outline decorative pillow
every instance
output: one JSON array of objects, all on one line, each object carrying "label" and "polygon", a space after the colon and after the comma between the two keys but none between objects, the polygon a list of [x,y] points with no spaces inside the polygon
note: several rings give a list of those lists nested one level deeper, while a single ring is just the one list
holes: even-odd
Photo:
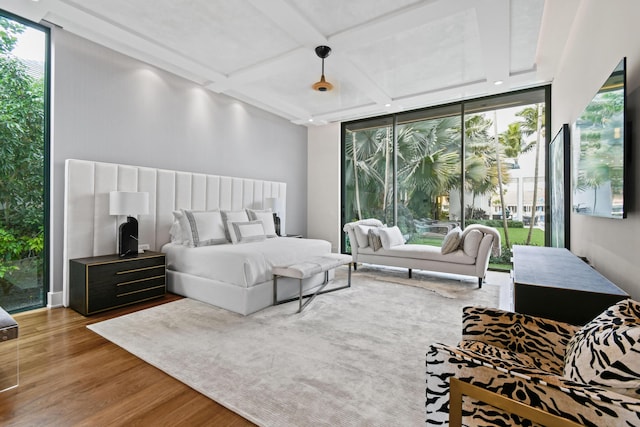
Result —
[{"label": "decorative pillow", "polygon": [[262,221],[266,237],[272,238],[273,237],[277,237],[274,220],[273,213],[271,209],[263,210],[258,210],[246,209],[249,220],[253,221],[258,220]]},{"label": "decorative pillow", "polygon": [[392,227],[384,227],[379,229],[379,233],[381,241],[382,246],[384,249],[388,249],[394,246],[404,245],[404,238],[400,230],[396,225]]},{"label": "decorative pillow", "polygon": [[174,218],[178,218],[179,226],[181,233],[181,237],[175,236],[181,238],[184,244],[191,247],[197,247],[227,243],[224,232],[224,228],[221,215],[219,211],[194,211],[181,209],[179,215],[174,214]]},{"label": "decorative pillow", "polygon": [[382,244],[379,232],[379,228],[377,227],[373,227],[368,230],[368,246],[372,247],[374,251],[375,251],[379,250],[382,246]]},{"label": "decorative pillow", "polygon": [[188,238],[184,234],[181,225],[181,221],[183,217],[182,211],[178,210],[172,212],[174,218],[170,230],[170,239],[171,243],[182,245],[188,245]]},{"label": "decorative pillow", "polygon": [[478,230],[470,230],[462,239],[462,233],[461,236],[462,242],[461,240],[460,246],[463,250],[465,254],[473,258],[477,257],[479,250],[479,246],[484,236],[482,232]]},{"label": "decorative pillow", "polygon": [[460,244],[462,235],[462,231],[458,226],[449,231],[442,242],[441,253],[444,254],[452,253],[458,249]]},{"label": "decorative pillow", "polygon": [[578,331],[569,342],[565,355],[564,376],[573,381],[616,389],[617,392],[637,397],[640,386],[640,303],[630,299],[626,299],[610,307]]},{"label": "decorative pillow", "polygon": [[224,226],[226,239],[230,242],[232,242],[231,231],[230,227],[230,222],[245,222],[249,220],[246,210],[233,211],[227,210],[220,210]]},{"label": "decorative pillow", "polygon": [[354,232],[357,240],[358,248],[364,248],[370,245],[368,238],[368,234],[369,230],[374,229],[379,227],[367,225],[363,225],[359,224],[354,227]]},{"label": "decorative pillow", "polygon": [[231,229],[232,227],[231,235],[233,244],[253,242],[262,241],[267,240],[262,220],[254,220],[256,221],[238,222],[231,222]]}]

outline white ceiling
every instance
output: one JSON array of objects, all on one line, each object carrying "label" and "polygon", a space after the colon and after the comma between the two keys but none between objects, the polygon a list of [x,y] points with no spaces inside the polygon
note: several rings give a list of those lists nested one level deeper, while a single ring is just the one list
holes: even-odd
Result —
[{"label": "white ceiling", "polygon": [[[303,125],[318,125],[427,106],[455,100],[508,91],[551,81],[569,31],[567,16],[574,16],[580,0],[180,0],[0,0],[0,7],[37,22],[43,19],[62,27],[68,31],[191,80],[214,92],[228,95]],[[331,92],[316,92],[310,86],[320,79],[321,64],[313,49],[319,45],[329,45],[333,51],[325,61],[325,76],[335,87]]]}]

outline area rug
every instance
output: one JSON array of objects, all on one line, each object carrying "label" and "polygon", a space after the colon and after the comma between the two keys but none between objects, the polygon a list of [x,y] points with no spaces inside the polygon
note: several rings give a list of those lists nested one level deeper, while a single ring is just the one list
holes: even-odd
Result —
[{"label": "area rug", "polygon": [[302,313],[296,314],[297,302],[274,306],[245,317],[190,299],[184,299],[87,326],[92,330],[203,394],[261,426],[420,426],[425,422],[425,353],[432,342],[455,344],[461,337],[461,309],[467,305],[498,306],[499,287],[488,284],[479,290],[475,281],[413,279],[414,287],[393,282],[404,281],[406,273],[359,271],[353,275],[351,288],[318,296]]}]

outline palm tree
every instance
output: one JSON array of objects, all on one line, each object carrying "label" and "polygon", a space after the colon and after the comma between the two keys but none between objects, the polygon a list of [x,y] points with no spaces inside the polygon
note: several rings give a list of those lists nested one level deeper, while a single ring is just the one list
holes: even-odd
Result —
[{"label": "palm tree", "polygon": [[425,206],[431,218],[438,219],[440,206],[437,202],[438,197],[449,192],[452,188],[459,186],[460,166],[459,141],[456,145],[456,134],[455,129],[459,119],[455,116],[435,119],[427,120],[403,126],[398,136],[398,190],[407,195],[407,203],[412,205],[419,211],[424,211]]},{"label": "palm tree", "polygon": [[507,248],[511,248],[508,231],[508,224],[505,212],[506,212],[504,199],[503,182],[503,174],[501,160],[502,154],[501,145],[499,141],[500,138],[497,129],[497,110],[493,110],[494,116],[493,122],[494,128],[494,141],[496,165],[497,169],[498,185],[500,201],[505,239],[505,244]]},{"label": "palm tree", "polygon": [[544,107],[542,103],[539,103],[534,106],[526,108],[520,112],[515,114],[523,119],[521,128],[524,135],[529,136],[534,133],[536,134],[535,151],[534,185],[532,207],[532,216],[526,241],[526,245],[529,245],[531,241],[533,228],[537,209],[537,196],[539,172],[539,162],[540,144],[544,128]]},{"label": "palm tree", "polygon": [[[389,173],[386,160],[380,163],[381,153],[386,153],[390,151],[388,132],[388,127],[347,131],[347,138],[352,142],[346,146],[347,160],[345,166],[346,188],[353,190],[355,202],[355,213],[358,219],[368,216],[373,216],[373,211],[384,205],[384,198],[379,200],[380,186],[384,185],[385,177]],[[354,208],[347,206],[347,212],[352,212]],[[386,154],[382,154],[382,158],[385,158]],[[351,200],[346,200],[349,205]]]},{"label": "palm tree", "polygon": [[475,206],[475,199],[477,195],[488,194],[496,190],[498,184],[497,177],[497,169],[495,165],[495,157],[486,155],[491,151],[491,138],[489,134],[489,130],[492,125],[492,121],[484,116],[484,114],[475,114],[468,117],[465,121],[465,155],[464,188],[472,194],[472,206]]}]

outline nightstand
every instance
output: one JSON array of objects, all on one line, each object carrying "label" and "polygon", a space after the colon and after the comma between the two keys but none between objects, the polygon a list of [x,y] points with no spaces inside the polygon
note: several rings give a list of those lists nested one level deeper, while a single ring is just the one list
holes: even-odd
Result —
[{"label": "nightstand", "polygon": [[75,259],[69,260],[69,283],[70,287],[69,304],[71,308],[86,316],[99,312],[164,296],[166,292],[166,281],[165,254],[157,252],[147,251],[136,256],[122,258],[118,254]]}]

